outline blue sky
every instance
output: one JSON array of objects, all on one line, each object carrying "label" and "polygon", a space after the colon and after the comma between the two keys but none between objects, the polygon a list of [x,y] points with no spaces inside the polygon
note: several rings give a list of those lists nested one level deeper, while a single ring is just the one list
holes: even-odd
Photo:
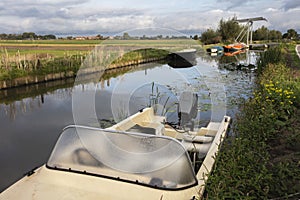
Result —
[{"label": "blue sky", "polygon": [[300,0],[197,0],[170,0],[166,1],[150,0],[58,0],[1,0],[0,5],[0,33],[20,33],[28,31],[32,31],[41,34],[52,33],[50,34],[75,35],[93,34],[98,33],[111,35],[131,29],[149,27],[168,28],[177,30],[186,34],[199,34],[209,28],[217,28],[219,22],[222,18],[227,19],[236,16],[240,18],[258,17],[261,16],[267,18],[269,22],[258,22],[254,24],[254,29],[263,25],[271,29],[281,30],[284,34],[288,28],[293,28],[300,34]]}]

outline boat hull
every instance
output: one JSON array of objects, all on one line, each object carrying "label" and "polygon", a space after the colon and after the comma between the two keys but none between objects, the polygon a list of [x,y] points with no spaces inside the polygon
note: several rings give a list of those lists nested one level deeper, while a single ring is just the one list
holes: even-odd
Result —
[{"label": "boat hull", "polygon": [[[60,164],[56,167],[51,166],[51,161],[49,166],[44,165],[33,171],[0,194],[0,200],[13,200],[17,199],[28,200],[34,199],[41,200],[64,199],[74,200],[81,199],[106,199],[141,200],[139,199],[150,200],[157,199],[172,200],[193,199],[202,197],[205,189],[205,184],[213,168],[215,157],[226,134],[230,123],[230,117],[225,116],[221,122],[210,122],[207,127],[203,127],[196,132],[192,132],[188,135],[183,135],[172,128],[168,127],[162,127],[163,117],[154,115],[152,108],[148,108],[132,116],[105,130],[110,131],[122,130],[126,131],[136,124],[144,125],[147,124],[156,129],[157,135],[164,134],[161,136],[151,136],[167,139],[176,143],[183,142],[177,147],[181,147],[184,152],[189,151],[190,154],[198,155],[202,150],[204,158],[200,168],[194,176],[195,180],[194,184],[179,188],[167,187],[162,188],[155,185],[150,185],[143,182],[134,182],[117,177],[114,171],[114,177],[96,174],[87,173],[87,171],[80,171],[69,168],[59,168]],[[178,168],[178,174],[186,173],[186,170],[180,170],[184,168]],[[94,128],[90,129],[94,131],[101,131]],[[147,136],[143,135],[143,141]],[[99,169],[103,170],[103,168],[100,165]],[[172,172],[172,177],[176,175]],[[154,146],[149,143],[152,148]],[[97,135],[101,133],[97,132]]]},{"label": "boat hull", "polygon": [[117,199],[130,200],[141,200],[139,199],[150,200],[156,199],[173,200],[192,199],[195,192],[195,187],[176,191],[171,191],[152,188],[111,179],[104,178],[69,172],[48,169],[45,165],[36,170],[36,172],[30,176],[26,176],[6,190],[0,195],[0,200],[14,200],[18,199],[27,200],[37,199],[41,200],[66,199],[70,200],[87,199],[98,199],[113,200]]},{"label": "boat hull", "polygon": [[242,43],[238,43],[236,44],[232,44],[223,46],[224,48],[224,52],[233,52],[242,50],[248,47],[244,44]]},{"label": "boat hull", "polygon": [[168,65],[169,65],[174,68],[186,68],[194,66],[197,64],[196,57],[196,49],[187,49],[185,50],[172,53],[169,54],[168,59],[169,60]]}]

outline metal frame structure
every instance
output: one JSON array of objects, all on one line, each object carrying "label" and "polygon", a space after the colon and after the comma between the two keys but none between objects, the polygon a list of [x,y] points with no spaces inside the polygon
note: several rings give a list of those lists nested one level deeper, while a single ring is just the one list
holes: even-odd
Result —
[{"label": "metal frame structure", "polygon": [[249,45],[249,38],[250,40],[250,44],[252,44],[253,30],[253,22],[256,21],[267,21],[267,19],[262,17],[256,17],[254,18],[239,19],[235,19],[235,21],[241,23],[245,23],[246,21],[246,25],[239,34],[235,40],[236,42],[240,42],[245,36],[247,33],[247,43],[245,44]]}]

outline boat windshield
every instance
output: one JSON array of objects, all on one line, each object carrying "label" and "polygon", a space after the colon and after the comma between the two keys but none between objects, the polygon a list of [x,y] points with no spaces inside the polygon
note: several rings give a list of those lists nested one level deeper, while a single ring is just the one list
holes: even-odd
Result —
[{"label": "boat windshield", "polygon": [[94,175],[102,177],[144,185],[161,189],[175,190],[187,188],[197,184],[197,180],[188,155],[183,146],[175,139],[168,137],[142,134],[138,133],[128,133],[84,127],[73,126],[65,129],[58,140],[50,157],[47,164],[48,168],[70,171],[90,175]]}]

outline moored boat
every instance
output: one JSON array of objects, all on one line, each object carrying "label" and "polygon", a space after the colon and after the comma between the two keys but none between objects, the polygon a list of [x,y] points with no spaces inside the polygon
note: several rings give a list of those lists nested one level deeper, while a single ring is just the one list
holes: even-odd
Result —
[{"label": "moored boat", "polygon": [[225,115],[221,122],[210,122],[207,126],[194,131],[178,130],[165,123],[165,117],[155,115],[153,108],[146,108],[109,128],[104,129],[82,126],[68,126],[62,132],[47,163],[39,168],[30,172],[23,178],[0,194],[0,199],[129,199],[176,199],[192,199],[199,198],[203,195],[205,184],[214,164],[214,159],[226,134],[231,118]]},{"label": "moored boat", "polygon": [[234,44],[224,45],[223,48],[224,46],[224,51],[227,52],[232,52],[242,50],[247,48],[247,45],[243,43],[236,43]]},{"label": "moored boat", "polygon": [[206,51],[209,53],[222,53],[224,50],[225,49],[221,46],[213,46],[209,48],[208,47]]},{"label": "moored boat", "polygon": [[197,63],[196,58],[196,54],[197,50],[195,49],[185,49],[180,51],[174,52],[169,54],[169,61],[168,63],[171,67],[176,68],[185,68],[195,66]]}]

